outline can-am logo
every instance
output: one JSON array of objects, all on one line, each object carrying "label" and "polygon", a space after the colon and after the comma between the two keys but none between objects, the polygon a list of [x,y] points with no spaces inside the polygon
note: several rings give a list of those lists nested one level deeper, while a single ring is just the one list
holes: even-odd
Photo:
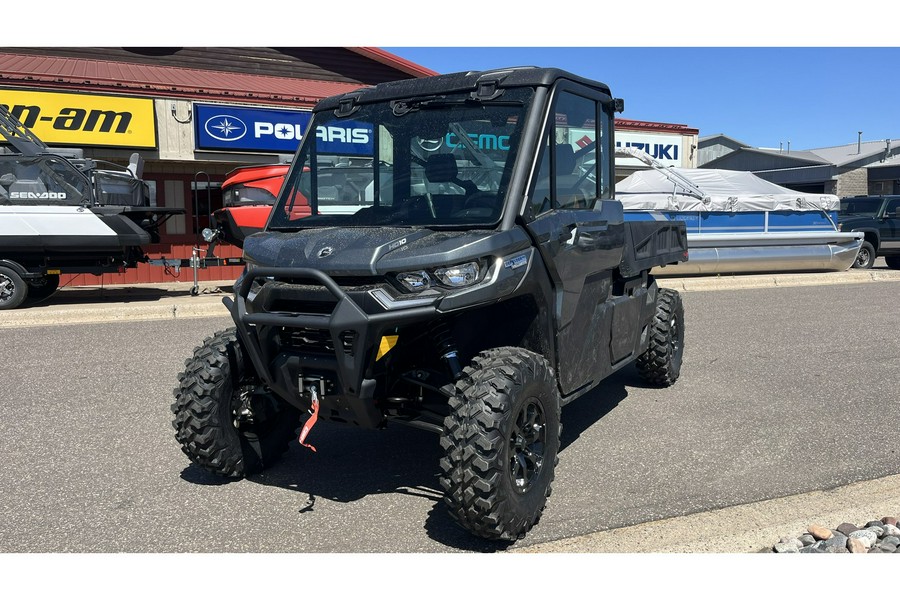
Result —
[{"label": "can-am logo", "polygon": [[248,130],[246,124],[240,119],[231,115],[223,114],[219,114],[207,119],[204,125],[204,129],[208,135],[216,140],[230,142],[239,140],[245,136]]},{"label": "can-am logo", "polygon": [[133,116],[131,112],[67,107],[60,108],[56,115],[48,115],[42,114],[41,106],[16,104],[11,106],[4,104],[0,104],[29,129],[34,129],[38,123],[47,123],[53,130],[110,133],[123,134],[128,132]]},{"label": "can-am logo", "polygon": [[68,195],[64,192],[10,192],[10,199],[66,199]]}]

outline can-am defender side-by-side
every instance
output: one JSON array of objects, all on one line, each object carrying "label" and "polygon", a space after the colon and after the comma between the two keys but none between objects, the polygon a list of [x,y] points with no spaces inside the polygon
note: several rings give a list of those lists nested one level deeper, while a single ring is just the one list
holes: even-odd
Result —
[{"label": "can-am defender side-by-side", "polygon": [[621,203],[614,199],[614,112],[622,107],[605,85],[556,69],[530,67],[453,74],[383,84],[320,101],[264,231],[244,239],[245,270],[226,302],[235,326],[208,337],[185,363],[172,406],[175,436],[185,454],[197,465],[227,478],[239,478],[268,467],[284,453],[301,425],[299,443],[312,447],[315,423],[324,420],[372,429],[400,423],[437,432],[443,452],[439,479],[450,513],[464,528],[486,539],[517,540],[538,522],[549,496],[560,449],[561,407],[585,394],[611,373],[635,361],[638,372],[654,385],[669,386],[680,376],[684,339],[683,305],[677,291],[658,288],[650,269],[688,259],[684,224],[647,214],[625,220]]}]

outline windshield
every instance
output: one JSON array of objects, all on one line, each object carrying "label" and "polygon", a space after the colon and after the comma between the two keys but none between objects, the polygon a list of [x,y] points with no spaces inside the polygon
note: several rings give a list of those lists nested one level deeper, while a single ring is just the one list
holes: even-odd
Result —
[{"label": "windshield", "polygon": [[859,198],[845,198],[840,201],[840,214],[875,217],[882,203],[882,198],[857,197]]},{"label": "windshield", "polygon": [[0,204],[27,205],[79,205],[92,200],[91,188],[87,179],[68,162],[61,158],[51,155],[45,155],[34,157],[25,157],[17,155],[0,155]]},{"label": "windshield", "polygon": [[302,144],[273,213],[269,229],[288,230],[304,227],[371,227],[375,226],[424,227],[492,226],[498,224],[532,89],[510,89],[494,101],[470,101],[468,93],[362,105],[350,117],[338,118],[331,111],[316,113],[309,130],[316,138]]}]

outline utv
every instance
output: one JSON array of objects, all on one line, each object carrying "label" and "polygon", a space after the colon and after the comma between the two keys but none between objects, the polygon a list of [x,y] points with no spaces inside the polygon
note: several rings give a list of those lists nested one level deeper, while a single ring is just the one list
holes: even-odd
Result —
[{"label": "utv", "polygon": [[316,419],[375,429],[396,422],[436,432],[443,450],[440,480],[451,515],[466,529],[486,539],[519,540],[539,520],[550,492],[560,445],[561,407],[585,394],[610,374],[635,360],[638,373],[657,386],[671,386],[679,376],[684,342],[683,307],[677,291],[658,288],[650,269],[688,259],[684,225],[647,212],[624,217],[621,203],[614,199],[614,113],[623,107],[605,85],[555,69],[529,67],[451,74],[382,84],[320,101],[264,231],[246,238],[243,249],[246,268],[226,302],[235,326],[209,337],[186,362],[172,406],[177,442],[194,463],[224,477],[240,478],[269,466],[284,453],[300,425],[303,446]]}]

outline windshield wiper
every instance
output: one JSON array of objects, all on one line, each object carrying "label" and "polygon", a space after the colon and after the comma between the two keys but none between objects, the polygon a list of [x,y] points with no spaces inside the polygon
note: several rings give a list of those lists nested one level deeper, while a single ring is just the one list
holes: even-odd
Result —
[{"label": "windshield wiper", "polygon": [[391,102],[391,106],[394,116],[403,116],[411,112],[423,109],[428,109],[443,108],[465,106],[522,106],[525,104],[521,101],[491,100],[484,100],[476,98],[464,98],[450,99],[443,97],[427,97],[420,99],[414,99],[396,100]]}]

